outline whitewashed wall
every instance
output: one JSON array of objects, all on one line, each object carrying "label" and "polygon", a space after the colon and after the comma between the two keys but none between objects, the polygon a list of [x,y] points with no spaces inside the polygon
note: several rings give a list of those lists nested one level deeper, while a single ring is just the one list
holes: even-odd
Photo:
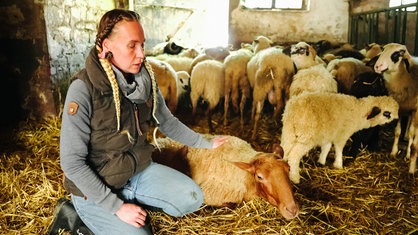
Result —
[{"label": "whitewashed wall", "polygon": [[50,57],[50,65],[51,79],[54,81],[71,77],[75,73],[84,67],[85,58],[91,47],[94,46],[96,33],[97,24],[103,14],[108,10],[114,8],[114,4],[112,0],[85,1],[77,0],[46,0],[44,8],[45,9],[44,16],[45,16],[47,40]]}]

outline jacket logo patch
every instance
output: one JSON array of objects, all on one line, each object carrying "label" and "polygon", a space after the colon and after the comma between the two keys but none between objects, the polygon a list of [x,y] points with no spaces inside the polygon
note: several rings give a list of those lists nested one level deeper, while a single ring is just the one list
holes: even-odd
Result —
[{"label": "jacket logo patch", "polygon": [[77,112],[78,108],[78,104],[75,102],[70,102],[68,106],[68,110],[67,111],[69,115],[75,115]]}]

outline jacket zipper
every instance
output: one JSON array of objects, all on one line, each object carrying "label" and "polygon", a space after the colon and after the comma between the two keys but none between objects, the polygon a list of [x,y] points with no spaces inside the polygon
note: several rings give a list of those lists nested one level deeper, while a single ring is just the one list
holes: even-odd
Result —
[{"label": "jacket zipper", "polygon": [[134,104],[134,113],[136,124],[136,128],[139,135],[140,136],[144,135],[143,134],[140,128],[139,115],[139,113],[138,108],[136,104]]}]

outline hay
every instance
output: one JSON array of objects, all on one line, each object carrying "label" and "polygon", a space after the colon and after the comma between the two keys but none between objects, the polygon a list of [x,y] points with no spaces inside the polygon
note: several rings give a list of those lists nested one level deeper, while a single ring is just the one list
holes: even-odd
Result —
[{"label": "hay", "polygon": [[[204,206],[196,212],[180,218],[175,218],[160,212],[149,212],[153,229],[156,234],[326,234],[412,234],[418,232],[418,189],[415,177],[408,173],[408,162],[399,157],[393,158],[389,156],[389,150],[392,142],[391,129],[387,129],[383,135],[382,151],[375,152],[362,151],[356,159],[344,158],[344,169],[332,169],[333,156],[330,156],[326,167],[317,165],[318,150],[314,150],[303,160],[300,184],[294,186],[296,199],[300,206],[300,214],[295,220],[287,221],[280,215],[278,209],[259,199],[244,203],[233,209]],[[52,219],[52,215],[55,204],[60,197],[68,196],[62,186],[62,174],[59,164],[59,140],[60,118],[55,118],[36,124],[28,122],[21,125],[13,146],[7,146],[1,156],[0,215],[0,234],[45,234]],[[251,142],[251,124],[246,124],[246,131],[240,133],[238,117],[232,117],[230,126],[222,127],[221,114],[214,115],[214,124],[217,134],[237,135],[253,144],[256,149],[262,151],[269,151],[271,144],[280,139],[280,125],[271,119],[271,114],[264,114],[259,125],[259,133],[256,141]],[[200,132],[207,133],[206,120],[202,119],[192,128]]]}]

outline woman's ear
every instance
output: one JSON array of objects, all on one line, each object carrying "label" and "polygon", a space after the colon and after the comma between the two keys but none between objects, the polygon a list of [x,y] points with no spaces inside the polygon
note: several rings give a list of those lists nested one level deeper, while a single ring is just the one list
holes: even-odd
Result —
[{"label": "woman's ear", "polygon": [[111,44],[110,40],[106,38],[106,39],[103,40],[102,45],[102,51],[99,55],[99,57],[103,59],[106,58],[107,54],[107,53],[111,51],[110,48],[110,44]]}]

